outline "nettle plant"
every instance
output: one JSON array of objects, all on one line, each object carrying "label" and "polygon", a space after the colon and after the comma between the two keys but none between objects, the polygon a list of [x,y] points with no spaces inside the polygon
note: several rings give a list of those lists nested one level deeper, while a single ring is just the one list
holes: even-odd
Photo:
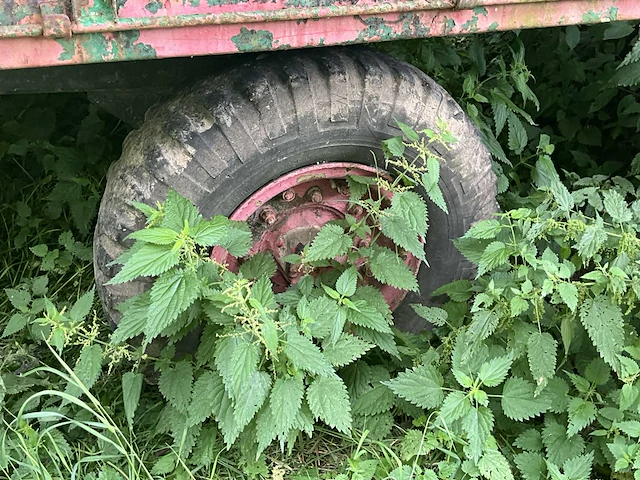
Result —
[{"label": "nettle plant", "polygon": [[[364,271],[383,284],[410,291],[419,289],[416,278],[401,256],[405,251],[424,261],[423,241],[427,232],[427,205],[414,190],[419,185],[440,208],[447,210],[438,184],[440,159],[432,149],[434,142],[447,147],[455,140],[442,124],[439,133],[427,129],[419,134],[401,123],[406,139],[399,137],[385,141],[386,166],[399,172],[395,179],[381,175],[376,178],[349,176],[350,204],[361,206],[367,214],[360,221],[351,216],[326,224],[301,253],[285,258],[304,274],[283,293],[274,294],[271,278],[276,272],[275,259],[263,253],[247,256],[253,242],[248,225],[219,216],[204,220],[191,202],[172,190],[157,208],[135,204],[147,217],[146,227],[129,235],[136,243],[116,261],[123,266],[110,283],[124,283],[142,276],[155,277],[151,289],[121,304],[122,318],[111,339],[116,344],[140,336],[143,350],[153,341],[160,338],[166,345],[154,366],[160,371],[159,389],[168,402],[159,423],[173,437],[181,452],[189,452],[200,432],[207,430],[213,418],[228,447],[238,443],[248,459],[257,457],[274,441],[291,446],[300,433],[312,434],[316,420],[349,435],[353,426],[367,426],[384,437],[393,424],[394,395],[382,382],[389,380],[393,371],[411,364],[412,348],[397,346],[390,309],[379,290],[363,283]],[[199,327],[202,333],[195,354],[175,361],[175,344]],[[220,247],[242,261],[237,272],[209,258],[211,247]],[[410,403],[399,401],[397,406],[416,413]],[[377,241],[383,237],[391,240],[396,247]]]},{"label": "nettle plant", "polygon": [[451,299],[441,308],[422,312],[434,325],[431,352],[420,365],[385,383],[399,396],[429,412],[420,423],[424,430],[411,430],[405,439],[405,459],[439,465],[440,478],[514,478],[514,463],[519,473],[516,478],[568,480],[595,478],[640,478],[640,421],[639,412],[640,340],[637,336],[640,288],[640,191],[628,178],[600,176],[582,178],[569,174],[570,190],[562,183],[551,162],[553,147],[545,135],[541,137],[534,175],[536,190],[526,197],[510,196],[505,200],[519,207],[474,225],[456,244],[464,255],[479,266],[476,281],[460,280],[439,289]]}]

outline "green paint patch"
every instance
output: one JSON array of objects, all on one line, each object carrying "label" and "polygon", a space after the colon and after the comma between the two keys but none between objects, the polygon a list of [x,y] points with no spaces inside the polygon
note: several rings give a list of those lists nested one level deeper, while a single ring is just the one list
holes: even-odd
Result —
[{"label": "green paint patch", "polygon": [[318,7],[331,6],[337,3],[340,3],[340,0],[288,0],[285,2],[285,6],[290,7],[305,7],[309,8]]},{"label": "green paint patch", "polygon": [[591,23],[596,23],[600,22],[601,17],[600,14],[596,13],[597,12],[591,10],[586,12],[582,15],[582,22],[590,24]]},{"label": "green paint patch", "polygon": [[445,17],[444,30],[445,28],[445,35],[451,32],[456,25],[454,19]]},{"label": "green paint patch", "polygon": [[58,59],[62,61],[67,61],[77,57],[84,63],[96,63],[114,61],[150,59],[158,58],[155,49],[150,45],[142,43],[136,43],[140,36],[140,32],[136,30],[121,32],[115,32],[108,37],[101,33],[80,35],[70,38],[55,39],[56,42],[62,46],[63,50]]},{"label": "green paint patch", "polygon": [[250,0],[207,0],[208,7],[209,6],[231,5],[242,3],[246,3]]},{"label": "green paint patch", "polygon": [[267,30],[249,30],[245,27],[241,27],[239,34],[230,38],[240,52],[261,51],[273,49],[273,33]]},{"label": "green paint patch", "polygon": [[608,16],[610,21],[616,21],[618,17],[618,13],[619,9],[617,7],[613,7],[613,6],[609,8],[608,12]]},{"label": "green paint patch", "polygon": [[478,16],[474,15],[471,19],[464,23],[461,27],[462,31],[469,32],[474,32],[478,31]]},{"label": "green paint patch", "polygon": [[367,27],[358,34],[358,40],[365,41],[369,41],[373,39],[386,40],[390,40],[394,39],[394,35],[393,28],[385,22],[384,18],[378,17],[372,17],[361,20]]},{"label": "green paint patch", "polygon": [[487,16],[488,14],[488,10],[484,7],[477,7],[473,9],[474,14],[477,15]]},{"label": "green paint patch", "polygon": [[145,5],[145,9],[150,12],[154,14],[156,13],[163,7],[163,3],[157,0],[154,0]]},{"label": "green paint patch", "polygon": [[488,27],[488,31],[495,31],[497,30],[499,26],[498,22],[494,22]]}]

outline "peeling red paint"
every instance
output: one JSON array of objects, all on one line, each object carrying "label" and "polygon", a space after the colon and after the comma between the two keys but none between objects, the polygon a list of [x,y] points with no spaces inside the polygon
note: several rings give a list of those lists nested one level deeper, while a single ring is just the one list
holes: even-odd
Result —
[{"label": "peeling red paint", "polygon": [[[328,5],[328,0],[286,0],[210,1],[225,4],[209,6],[206,0],[127,0],[119,10],[120,17],[116,19],[113,7],[119,2],[108,0],[72,0],[70,16],[71,39],[47,39],[42,33],[52,36],[68,36],[67,24],[49,26],[43,32],[43,20],[39,12],[34,12],[34,0],[6,0],[15,6],[16,15],[0,17],[0,69],[126,60],[221,54],[372,42],[491,31],[640,19],[640,0],[558,0],[554,1],[514,0],[400,0],[393,2],[362,0],[354,4],[341,0]],[[141,12],[152,1],[159,1],[162,6],[156,14]],[[189,7],[205,13],[190,15],[177,15]],[[17,6],[28,6],[18,14]],[[125,14],[139,17],[123,18]],[[54,11],[55,16],[65,14]],[[64,0],[52,0],[56,4]]]}]

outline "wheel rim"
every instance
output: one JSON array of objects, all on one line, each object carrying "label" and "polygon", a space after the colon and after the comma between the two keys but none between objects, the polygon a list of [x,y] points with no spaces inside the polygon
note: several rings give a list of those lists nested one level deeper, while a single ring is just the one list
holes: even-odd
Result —
[{"label": "wheel rim", "polygon": [[[361,206],[349,206],[349,191],[345,178],[349,175],[372,177],[384,172],[369,166],[345,162],[331,162],[297,169],[267,184],[244,201],[229,218],[234,220],[247,222],[252,233],[253,243],[249,256],[259,253],[270,253],[276,261],[277,272],[272,278],[275,293],[283,292],[288,286],[296,283],[303,273],[299,265],[286,264],[282,259],[287,255],[300,252],[303,247],[311,242],[319,230],[330,221],[344,219],[347,213],[359,220],[366,216]],[[393,311],[398,307],[406,295],[406,291],[380,284],[371,274],[365,264],[358,267],[362,274],[363,283],[378,288]],[[242,259],[237,259],[220,247],[215,247],[210,256],[219,263],[227,264],[230,270],[237,271]],[[417,274],[421,260],[406,251],[403,255],[406,264],[413,273]],[[393,243],[382,235],[376,242],[381,245],[393,247]],[[360,240],[356,247],[370,245],[371,234],[366,238]],[[381,190],[381,194],[388,200],[392,197],[392,193]]]}]

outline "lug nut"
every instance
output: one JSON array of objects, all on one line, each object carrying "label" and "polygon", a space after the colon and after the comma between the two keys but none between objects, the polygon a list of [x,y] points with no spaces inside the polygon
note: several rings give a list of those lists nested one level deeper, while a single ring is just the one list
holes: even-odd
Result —
[{"label": "lug nut", "polygon": [[343,182],[339,182],[337,185],[337,190],[339,194],[344,196],[348,196],[350,195],[350,191],[348,186],[349,185]]},{"label": "lug nut", "polygon": [[320,188],[318,187],[312,187],[307,191],[306,195],[309,200],[314,203],[318,203],[322,202],[323,198],[322,192]]},{"label": "lug nut", "polygon": [[293,189],[289,189],[284,192],[283,191],[282,197],[285,201],[289,202],[293,201],[296,197],[296,194],[294,190]]},{"label": "lug nut", "polygon": [[271,207],[269,206],[265,206],[262,211],[260,215],[261,219],[268,225],[272,225],[276,222],[277,218],[277,214],[275,210]]},{"label": "lug nut", "polygon": [[349,210],[353,215],[357,217],[362,215],[364,212],[364,210],[362,206],[358,205],[353,205]]}]

